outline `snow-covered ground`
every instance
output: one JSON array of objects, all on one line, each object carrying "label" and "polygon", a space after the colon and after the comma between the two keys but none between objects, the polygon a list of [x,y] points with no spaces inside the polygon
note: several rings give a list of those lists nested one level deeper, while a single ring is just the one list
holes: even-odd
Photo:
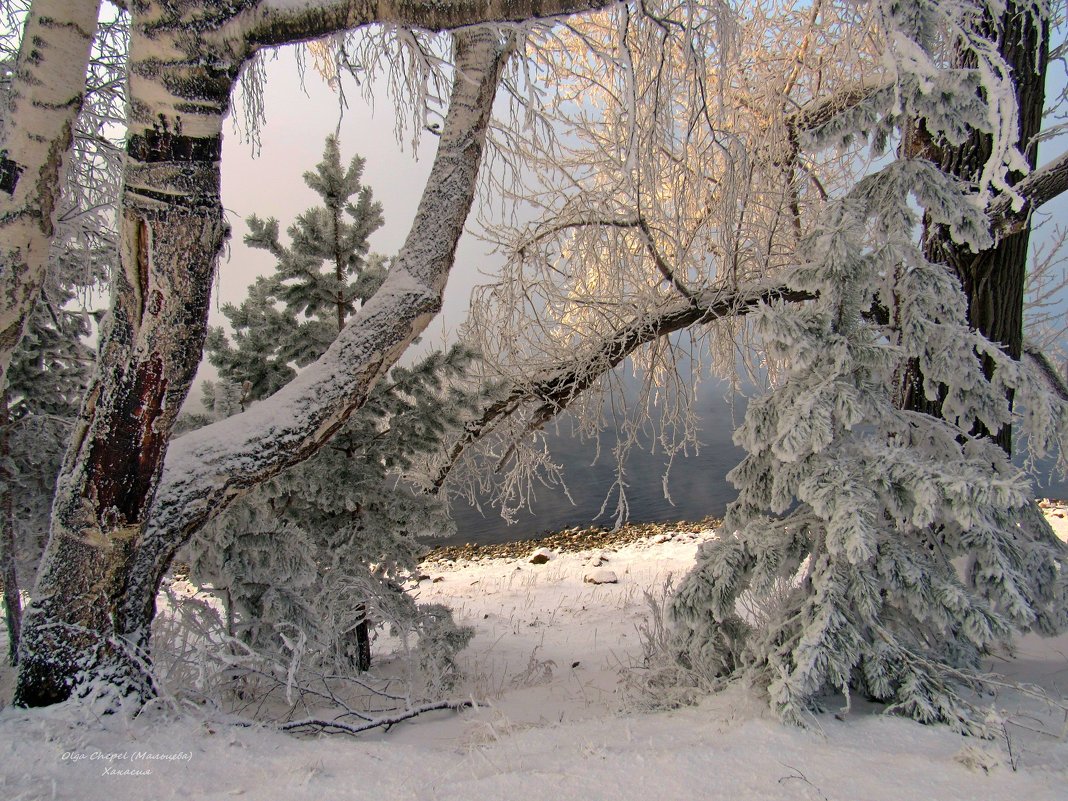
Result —
[{"label": "snow-covered ground", "polygon": [[[233,726],[207,715],[184,716],[153,710],[133,720],[112,716],[102,720],[73,705],[35,711],[4,709],[0,714],[0,798],[129,801],[173,799],[331,799],[418,800],[547,799],[565,801],[690,799],[892,801],[963,799],[1049,801],[1068,798],[1068,727],[1062,707],[1068,699],[1068,636],[1050,640],[1025,637],[1016,658],[992,666],[1010,682],[1036,683],[1058,706],[1009,687],[983,700],[1005,720],[1000,737],[987,741],[880,715],[855,703],[850,713],[832,709],[803,729],[782,726],[761,703],[737,685],[694,706],[659,712],[642,711],[630,688],[642,647],[639,629],[650,612],[643,591],[658,592],[668,577],[687,571],[702,535],[678,533],[603,551],[558,554],[540,566],[523,559],[423,565],[428,577],[420,585],[421,600],[447,602],[478,633],[462,657],[466,676],[459,692],[480,702],[475,710],[430,713],[387,730],[349,736],[295,737],[264,728]],[[1068,512],[1056,505],[1046,511],[1062,537],[1068,536]],[[618,583],[592,584],[583,580],[595,571],[613,571]]]}]

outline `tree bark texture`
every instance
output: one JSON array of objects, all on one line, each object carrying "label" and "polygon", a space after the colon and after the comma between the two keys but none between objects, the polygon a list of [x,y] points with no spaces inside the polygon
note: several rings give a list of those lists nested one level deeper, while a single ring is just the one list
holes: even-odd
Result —
[{"label": "tree bark texture", "polygon": [[494,30],[476,29],[457,33],[457,77],[437,157],[410,236],[381,290],[349,324],[322,360],[272,399],[227,422],[228,436],[211,427],[181,440],[173,469],[159,484],[171,430],[201,357],[214,263],[227,233],[218,196],[222,121],[239,68],[256,48],[209,38],[220,28],[198,24],[215,4],[200,2],[130,2],[132,17],[130,76],[131,117],[124,191],[119,210],[122,270],[114,282],[111,313],[102,336],[100,357],[58,483],[48,546],[24,625],[15,703],[40,706],[64,700],[87,678],[102,681],[121,694],[143,699],[154,692],[144,661],[159,580],[182,541],[246,489],[313,454],[365,399],[371,388],[435,314],[472,199],[494,94],[505,56]]},{"label": "tree bark texture", "polygon": [[44,281],[63,174],[72,142],[74,124],[82,105],[93,36],[100,8],[100,0],[34,0],[29,12],[7,104],[4,127],[0,137],[0,390],[6,385],[6,374]]},{"label": "tree bark texture", "polygon": [[[1023,352],[1023,310],[1030,228],[1029,220],[1017,217],[1015,227],[998,238],[993,247],[977,254],[952,241],[944,227],[931,227],[926,233],[925,252],[930,261],[945,263],[957,273],[968,302],[969,323],[1013,359],[1020,360]],[[1030,168],[1034,169],[1037,162],[1037,145],[1035,138],[1041,127],[1044,99],[1044,86],[1049,50],[1048,21],[1041,28],[1036,22],[1038,11],[1027,1],[1009,4],[996,29],[1000,53],[1012,70],[1019,113],[1019,146]],[[965,181],[976,180],[989,156],[991,145],[989,135],[976,133],[968,141],[955,148],[928,142],[926,155],[939,164],[945,172]],[[922,377],[913,369],[906,379],[905,408],[940,415],[940,400],[931,401],[924,396]],[[1012,453],[1012,428],[1007,425],[991,436],[1008,454]],[[995,366],[989,359],[984,359],[984,368],[989,378]],[[1014,175],[1009,178],[1017,184],[1024,176]]]},{"label": "tree bark texture", "polygon": [[0,579],[3,583],[3,594],[8,641],[9,661],[11,665],[17,665],[18,645],[20,640],[22,607],[17,569],[16,541],[14,529],[13,504],[13,477],[9,468],[10,448],[10,419],[7,392],[0,388]]}]

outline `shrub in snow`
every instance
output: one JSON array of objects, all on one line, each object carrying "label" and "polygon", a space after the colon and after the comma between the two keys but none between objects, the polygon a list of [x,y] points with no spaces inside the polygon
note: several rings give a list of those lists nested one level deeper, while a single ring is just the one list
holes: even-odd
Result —
[{"label": "shrub in snow", "polygon": [[[1009,77],[981,27],[983,8],[966,3],[887,3],[883,11],[896,90],[871,108],[873,142],[893,143],[923,119],[930,135],[957,145],[974,129],[991,135],[993,153],[978,187],[959,183],[925,160],[899,158],[860,180],[846,195],[829,204],[818,228],[805,239],[789,284],[818,298],[803,305],[769,304],[755,313],[755,325],[771,357],[788,365],[788,377],[768,394],[752,401],[735,440],[748,454],[729,476],[740,492],[717,539],[706,543],[673,601],[674,647],[681,663],[705,674],[743,676],[763,691],[785,719],[799,722],[828,692],[861,693],[922,722],[942,721],[968,731],[982,725],[959,688],[991,648],[1009,642],[1013,631],[1059,632],[1068,621],[1068,556],[1031,500],[1028,479],[991,440],[975,432],[996,431],[1011,421],[1026,423],[1032,448],[1047,448],[1065,428],[1065,407],[1044,394],[1020,365],[967,326],[966,299],[949,269],[929,261],[916,237],[922,223],[944,226],[953,240],[979,251],[992,243],[983,209],[989,192],[1019,160],[1004,130],[1016,131]],[[941,417],[901,409],[894,392],[911,365],[920,370],[928,400],[941,402]],[[940,32],[955,25],[969,37],[956,43],[974,54],[971,68],[948,69],[939,62]],[[771,596],[759,625],[743,616],[741,600]],[[1027,416],[1013,415],[1005,396],[1010,387]],[[983,358],[995,366],[990,377],[984,374]]]}]

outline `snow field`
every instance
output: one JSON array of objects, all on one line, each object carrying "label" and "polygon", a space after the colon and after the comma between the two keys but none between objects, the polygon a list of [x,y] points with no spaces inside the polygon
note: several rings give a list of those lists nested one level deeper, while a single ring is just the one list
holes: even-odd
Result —
[{"label": "snow field", "polygon": [[[643,590],[656,591],[671,573],[679,576],[692,564],[697,544],[708,533],[635,543],[613,550],[557,554],[545,564],[503,559],[422,566],[428,577],[419,584],[420,601],[449,603],[460,622],[476,627],[476,636],[460,659],[466,675],[456,694],[478,700],[478,708],[460,713],[438,712],[358,737],[294,737],[260,726],[236,726],[202,713],[178,714],[151,708],[135,719],[99,718],[73,704],[33,712],[8,708],[0,712],[0,798],[84,801],[151,801],[177,799],[460,801],[543,799],[550,801],[648,801],[652,799],[884,801],[970,799],[1048,801],[1065,798],[1068,785],[1068,739],[1062,707],[1003,686],[987,700],[1004,721],[1004,736],[988,741],[960,737],[946,730],[876,714],[857,699],[846,714],[836,701],[805,730],[783,726],[742,686],[733,686],[691,707],[653,713],[637,711],[624,679],[641,654],[638,627],[648,615]],[[1068,699],[1068,636],[1050,640],[1026,637],[1016,658],[993,666],[1010,681],[1035,683],[1054,699]],[[595,585],[583,582],[603,552],[619,583]],[[376,643],[376,661],[388,671],[390,659],[386,639]],[[1062,537],[1068,534],[1068,519],[1047,513]]]}]

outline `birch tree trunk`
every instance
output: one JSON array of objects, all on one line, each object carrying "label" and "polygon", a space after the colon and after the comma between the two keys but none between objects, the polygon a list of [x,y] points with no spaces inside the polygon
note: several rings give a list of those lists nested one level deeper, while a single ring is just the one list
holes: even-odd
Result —
[{"label": "birch tree trunk", "polygon": [[111,310],[102,330],[99,359],[69,445],[54,499],[49,542],[31,603],[25,614],[16,702],[33,706],[66,699],[78,670],[104,676],[127,693],[148,693],[147,678],[114,635],[113,611],[157,481],[170,432],[201,357],[214,263],[227,233],[218,192],[222,121],[239,65],[204,64],[202,44],[194,34],[180,42],[181,29],[164,4],[139,3],[133,19],[130,54],[130,113],[124,188],[118,212],[121,268],[113,277]]},{"label": "birch tree trunk", "polygon": [[472,199],[494,93],[504,58],[496,32],[477,28],[457,35],[457,77],[439,150],[413,229],[383,288],[351,322],[323,359],[286,390],[229,423],[241,436],[228,440],[211,427],[180,449],[149,531],[145,529],[175,417],[187,393],[201,355],[215,259],[227,233],[218,196],[221,126],[234,80],[251,48],[232,56],[233,41],[199,37],[195,23],[204,7],[191,1],[176,12],[174,3],[133,3],[130,74],[131,120],[124,194],[120,206],[121,271],[114,282],[111,314],[102,335],[101,355],[65,460],[54,503],[49,544],[24,623],[15,703],[39,706],[65,700],[86,676],[123,695],[142,699],[154,693],[144,659],[158,582],[177,547],[188,534],[250,486],[311,455],[365,399],[372,386],[435,314]]},{"label": "birch tree trunk", "polygon": [[93,36],[100,9],[100,0],[33,0],[27,19],[0,138],[0,391],[6,384],[7,371],[44,281],[62,177],[73,136],[73,127],[82,105]]},{"label": "birch tree trunk", "polygon": [[8,636],[9,663],[13,665],[17,664],[18,646],[20,638],[22,608],[17,568],[16,540],[14,529],[13,504],[13,477],[9,466],[10,452],[10,422],[7,391],[0,387],[0,579],[3,583],[3,599],[5,607],[5,620]]}]

